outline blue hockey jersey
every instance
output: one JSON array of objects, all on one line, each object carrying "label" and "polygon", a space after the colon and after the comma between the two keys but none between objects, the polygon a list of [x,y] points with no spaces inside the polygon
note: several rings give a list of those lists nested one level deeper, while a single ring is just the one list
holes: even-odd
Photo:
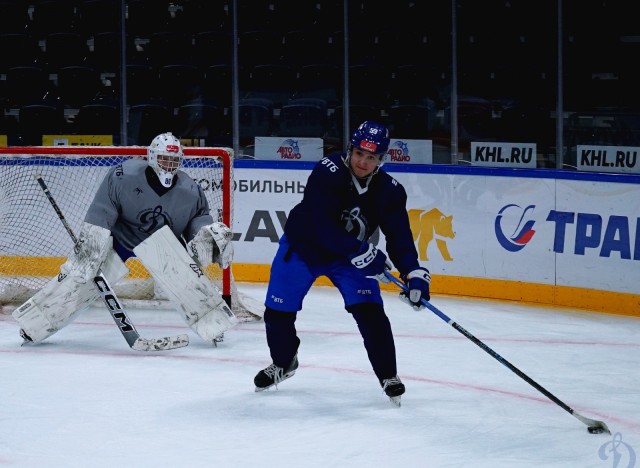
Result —
[{"label": "blue hockey jersey", "polygon": [[407,196],[404,188],[398,181],[382,170],[373,176],[366,191],[359,191],[355,185],[360,183],[352,175],[344,160],[345,155],[337,153],[319,161],[308,178],[302,201],[291,210],[285,226],[285,234],[292,250],[311,265],[326,264],[339,260],[348,261],[379,227],[386,239],[386,251],[389,258],[402,275],[420,266],[410,227],[406,205]]}]

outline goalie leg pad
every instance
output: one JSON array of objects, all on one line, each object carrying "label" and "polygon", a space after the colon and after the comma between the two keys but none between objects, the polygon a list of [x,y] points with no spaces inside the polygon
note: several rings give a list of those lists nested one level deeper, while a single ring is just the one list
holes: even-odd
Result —
[{"label": "goalie leg pad", "polygon": [[40,342],[52,335],[70,323],[80,311],[88,306],[98,297],[98,293],[92,283],[77,283],[71,276],[66,276],[59,282],[57,277],[51,280],[46,286],[30,299],[14,311],[12,315],[24,331],[35,343]]},{"label": "goalie leg pad", "polygon": [[176,238],[168,226],[164,226],[132,250],[159,284],[168,297],[183,315],[186,322],[200,337],[209,342],[237,324],[238,320],[223,299],[219,290],[212,282],[208,280],[199,267]]},{"label": "goalie leg pad", "polygon": [[[12,315],[29,337],[36,343],[40,342],[52,335],[73,321],[78,313],[90,305],[99,295],[97,290],[92,282],[83,283],[78,281],[72,276],[66,276],[61,274],[54,278],[42,289],[26,302],[15,310]],[[116,253],[112,249],[103,265],[105,277],[118,281],[128,273],[128,269]]]}]

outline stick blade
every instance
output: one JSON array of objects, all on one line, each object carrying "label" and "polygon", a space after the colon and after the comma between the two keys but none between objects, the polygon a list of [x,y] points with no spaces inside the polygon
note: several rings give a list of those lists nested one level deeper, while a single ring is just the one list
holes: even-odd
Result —
[{"label": "stick blade", "polygon": [[605,433],[611,435],[611,432],[607,425],[602,421],[594,421],[595,424],[591,425],[588,426],[588,432],[592,434],[598,434]]},{"label": "stick blade", "polygon": [[588,432],[592,434],[598,434],[605,433],[611,435],[611,432],[607,425],[602,421],[587,418],[573,411],[572,415],[588,426]]},{"label": "stick blade", "polygon": [[184,334],[173,337],[167,337],[156,339],[147,339],[140,337],[131,345],[131,348],[137,351],[158,351],[175,349],[184,347],[189,344],[189,340],[188,335]]}]

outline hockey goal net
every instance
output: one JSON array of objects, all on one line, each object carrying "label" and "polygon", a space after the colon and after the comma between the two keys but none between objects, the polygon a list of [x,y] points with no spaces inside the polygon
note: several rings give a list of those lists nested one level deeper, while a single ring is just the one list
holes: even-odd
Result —
[{"label": "hockey goal net", "polygon": [[[36,174],[41,175],[74,233],[79,234],[87,210],[97,189],[108,170],[130,158],[146,158],[146,147],[51,146],[47,147],[16,147],[0,148],[0,306],[9,309],[24,302],[59,273],[59,267],[73,251],[73,241],[36,180]],[[231,148],[186,147],[182,169],[201,185],[205,192],[213,219],[233,227],[233,152]],[[149,272],[136,258],[129,258],[126,263],[130,273],[113,287],[127,307],[171,307],[154,284]],[[212,264],[204,273],[215,283],[240,319],[245,321],[257,319],[260,314],[256,300],[239,295],[230,267],[223,270]]]}]

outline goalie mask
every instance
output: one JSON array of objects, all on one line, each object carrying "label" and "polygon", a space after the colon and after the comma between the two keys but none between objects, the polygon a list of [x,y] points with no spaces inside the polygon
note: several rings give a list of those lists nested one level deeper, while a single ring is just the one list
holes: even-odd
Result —
[{"label": "goalie mask", "polygon": [[365,121],[354,131],[351,137],[350,143],[345,160],[346,165],[349,167],[352,148],[357,148],[380,156],[380,162],[372,175],[376,173],[386,160],[386,153],[389,147],[390,140],[388,129],[382,125],[372,121]]},{"label": "goalie mask", "polygon": [[157,175],[161,184],[165,187],[171,187],[175,175],[177,171],[181,166],[184,155],[180,141],[170,132],[158,135],[154,138],[147,150],[148,160],[149,165]]}]

